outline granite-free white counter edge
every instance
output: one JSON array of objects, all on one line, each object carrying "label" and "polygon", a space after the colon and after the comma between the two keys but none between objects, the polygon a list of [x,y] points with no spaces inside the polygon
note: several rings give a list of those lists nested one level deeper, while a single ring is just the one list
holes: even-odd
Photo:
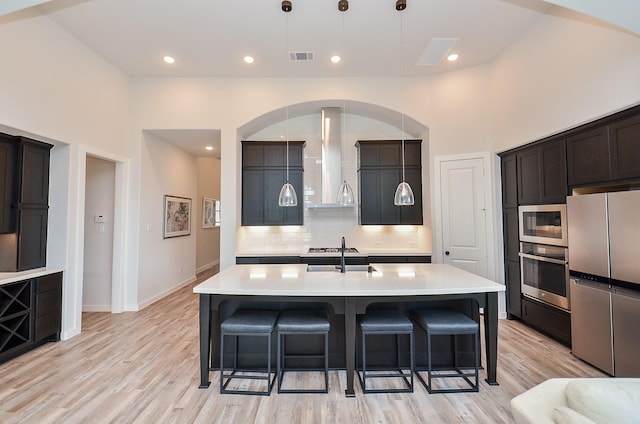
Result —
[{"label": "granite-free white counter edge", "polygon": [[289,296],[400,296],[458,294],[496,292],[504,291],[506,286],[446,264],[373,264],[376,271],[372,273],[357,271],[343,273],[331,271],[325,272],[307,272],[305,264],[267,265],[232,265],[193,288],[193,292],[201,294]]},{"label": "granite-free white counter edge", "polygon": [[11,283],[30,279],[63,271],[63,268],[51,267],[46,267],[42,268],[33,269],[19,272],[0,272],[0,286]]}]

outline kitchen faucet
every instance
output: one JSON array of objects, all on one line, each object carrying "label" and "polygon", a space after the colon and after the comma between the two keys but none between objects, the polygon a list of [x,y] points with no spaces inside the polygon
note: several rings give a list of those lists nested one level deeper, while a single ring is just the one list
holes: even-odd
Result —
[{"label": "kitchen faucet", "polygon": [[345,237],[342,237],[341,244],[341,271],[339,272],[344,273],[346,272],[345,259]]}]

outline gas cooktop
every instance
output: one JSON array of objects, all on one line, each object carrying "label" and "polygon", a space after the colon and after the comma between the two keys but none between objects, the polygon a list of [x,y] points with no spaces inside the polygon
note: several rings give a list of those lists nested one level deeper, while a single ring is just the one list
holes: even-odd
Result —
[{"label": "gas cooktop", "polygon": [[[331,253],[341,253],[341,249],[336,247],[313,247],[309,248],[308,253],[312,254]],[[345,253],[358,253],[358,250],[355,248],[345,248]]]}]

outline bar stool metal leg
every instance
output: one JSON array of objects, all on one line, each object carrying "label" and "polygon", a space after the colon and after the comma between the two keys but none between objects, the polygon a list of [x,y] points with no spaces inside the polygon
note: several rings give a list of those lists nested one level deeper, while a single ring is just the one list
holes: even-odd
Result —
[{"label": "bar stool metal leg", "polygon": [[[282,312],[277,324],[277,336],[278,340],[277,357],[278,393],[328,393],[328,334],[330,330],[330,323],[325,310],[306,310],[302,311],[290,310],[286,310]],[[292,369],[287,369],[286,359],[323,359],[324,368],[304,368],[303,371],[323,371],[324,375],[324,388],[320,389],[283,389],[282,386],[286,371],[292,371]],[[314,335],[323,336],[323,354],[288,354],[286,350],[285,337],[289,336]]]},{"label": "bar stool metal leg", "polygon": [[[412,311],[412,317],[420,327],[426,331],[427,347],[427,382],[425,382],[417,367],[416,372],[418,377],[429,393],[446,393],[479,392],[479,377],[478,373],[479,363],[479,324],[467,316],[457,311],[445,310],[434,310],[424,309]],[[452,337],[453,353],[453,368],[449,368],[436,372],[433,368],[433,345],[432,336],[447,336]],[[473,373],[463,371],[458,363],[458,348],[457,337],[464,334],[473,335],[474,354],[473,363]],[[468,385],[466,388],[434,389],[432,385],[434,379],[444,379],[446,378],[463,378]],[[474,382],[469,377],[474,377]],[[449,372],[443,374],[442,371]]]},{"label": "bar stool metal leg", "polygon": [[[276,377],[271,368],[271,355],[272,337],[278,315],[278,311],[260,311],[238,310],[220,325],[220,394],[229,394],[270,395]],[[266,374],[263,368],[259,369],[239,369],[238,357],[239,353],[239,340],[240,336],[255,337],[263,337],[267,339],[266,357]],[[233,379],[258,380],[266,382],[266,389],[261,391],[257,390],[251,390],[229,389],[228,386]],[[225,337],[233,337],[233,367],[230,372],[226,374],[224,363]],[[238,375],[237,371],[255,373],[250,375]],[[265,374],[267,375],[253,375],[255,374]]]},{"label": "bar stool metal leg", "polygon": [[[414,348],[413,324],[404,314],[396,310],[374,310],[367,313],[359,318],[359,330],[361,334],[362,352],[362,363],[357,373],[364,393],[394,393],[413,392]],[[385,335],[383,334],[394,335],[396,340],[395,353],[395,366],[374,370],[367,368],[367,347],[366,340],[368,335]],[[370,389],[367,384],[370,380],[379,378],[386,379],[402,379],[406,387],[402,388],[392,388]],[[400,359],[400,335],[407,335],[409,339],[409,363],[408,372],[404,372]]]}]

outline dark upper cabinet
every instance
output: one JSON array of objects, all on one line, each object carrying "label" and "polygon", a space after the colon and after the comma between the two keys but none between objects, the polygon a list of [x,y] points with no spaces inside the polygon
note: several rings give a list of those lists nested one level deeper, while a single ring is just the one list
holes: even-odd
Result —
[{"label": "dark upper cabinet", "polygon": [[573,186],[597,183],[608,181],[610,177],[609,156],[609,133],[607,125],[593,129],[587,130],[571,136],[566,139],[567,157],[567,177],[569,186]]},{"label": "dark upper cabinet", "polygon": [[49,169],[50,145],[33,140],[22,138],[21,149],[21,163],[22,173],[20,181],[20,203],[24,206],[28,206],[48,207],[49,181]]},{"label": "dark upper cabinet", "polygon": [[614,180],[640,177],[640,114],[635,116],[615,122],[609,125],[610,149],[610,158],[611,178]]},{"label": "dark upper cabinet", "polygon": [[566,197],[568,193],[566,163],[566,147],[564,139],[545,142],[539,146],[541,172],[540,170],[540,202],[543,204],[566,203]]},{"label": "dark upper cabinet", "polygon": [[[282,168],[286,168],[287,162],[287,142],[262,142],[242,141],[242,164],[243,168],[251,168],[255,167],[260,168]],[[289,151],[289,167],[303,167],[303,153],[304,142],[298,141],[291,141],[288,143]]]},{"label": "dark upper cabinet", "polygon": [[421,156],[421,140],[405,140],[404,153],[404,165],[405,180],[412,188],[416,203],[412,206],[395,206],[394,197],[397,186],[402,180],[402,143],[399,139],[390,141],[359,141],[356,145],[358,149],[359,207],[359,225],[422,225],[423,221],[422,210],[422,179]]},{"label": "dark upper cabinet", "polygon": [[[48,219],[49,163],[51,145],[23,137],[15,137],[5,136],[3,146],[9,142],[13,144],[14,151],[10,153],[11,161],[7,162],[12,171],[12,175],[2,174],[2,178],[9,178],[12,182],[8,185],[7,180],[0,180],[0,185],[11,192],[10,196],[5,196],[3,211],[10,213],[10,218],[2,218],[3,222],[10,221],[9,231],[0,235],[0,242],[2,246],[0,250],[0,271],[12,272],[38,268],[46,266],[47,225]],[[9,208],[5,207],[8,198],[11,198]],[[1,149],[6,152],[10,150]]]},{"label": "dark upper cabinet", "polygon": [[0,234],[12,233],[15,232],[16,227],[17,187],[17,177],[16,173],[17,157],[17,145],[13,137],[4,134],[0,134]]},{"label": "dark upper cabinet", "polygon": [[303,225],[303,204],[302,200],[303,190],[303,153],[304,142],[297,141],[288,143],[289,147],[289,164],[288,168],[289,182],[293,185],[298,197],[298,205],[294,207],[279,207],[278,200],[280,191],[287,178],[287,142],[254,142],[244,141],[242,145],[242,226],[280,225]]},{"label": "dark upper cabinet", "polygon": [[567,192],[566,162],[565,143],[564,139],[548,140],[535,146],[517,152],[517,190],[518,204],[542,204],[565,203]]},{"label": "dark upper cabinet", "polygon": [[502,190],[503,208],[513,208],[518,206],[518,186],[516,166],[516,153],[502,157],[501,162]]},{"label": "dark upper cabinet", "polygon": [[17,271],[32,269],[46,266],[46,252],[48,213],[46,208],[27,208],[19,210],[19,224],[17,250]]},{"label": "dark upper cabinet", "polygon": [[539,151],[537,147],[517,153],[518,199],[518,204],[535,204],[540,203],[540,183],[539,176],[540,170]]}]

